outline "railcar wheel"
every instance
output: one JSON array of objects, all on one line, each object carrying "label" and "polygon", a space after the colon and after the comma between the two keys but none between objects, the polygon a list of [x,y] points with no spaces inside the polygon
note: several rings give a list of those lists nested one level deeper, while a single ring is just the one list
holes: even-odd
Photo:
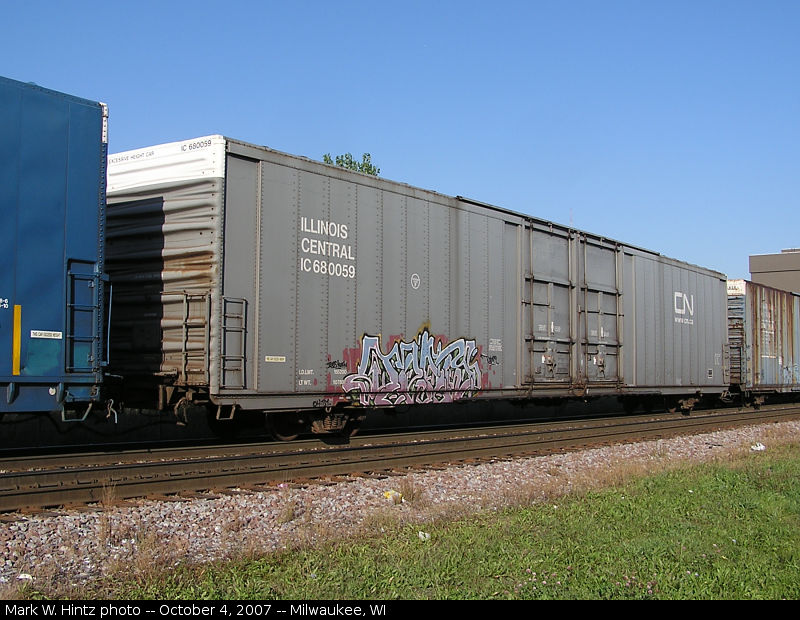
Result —
[{"label": "railcar wheel", "polygon": [[298,414],[286,413],[266,413],[266,426],[268,431],[277,441],[294,441],[299,435],[307,430],[305,425]]}]

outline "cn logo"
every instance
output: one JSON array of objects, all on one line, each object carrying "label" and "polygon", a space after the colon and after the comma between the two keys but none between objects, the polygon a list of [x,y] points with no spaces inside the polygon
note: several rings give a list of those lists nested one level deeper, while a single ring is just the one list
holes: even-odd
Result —
[{"label": "cn logo", "polygon": [[688,313],[688,315],[693,316],[694,312],[693,308],[694,304],[694,300],[693,295],[688,295],[684,293],[676,291],[674,294],[674,309],[676,314],[685,315]]}]

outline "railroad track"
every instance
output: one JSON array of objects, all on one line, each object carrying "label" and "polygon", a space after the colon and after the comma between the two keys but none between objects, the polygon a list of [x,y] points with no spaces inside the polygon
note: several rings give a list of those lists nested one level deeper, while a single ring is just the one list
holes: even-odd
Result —
[{"label": "railroad track", "polygon": [[669,415],[644,415],[551,422],[359,437],[340,444],[326,444],[317,439],[299,442],[150,450],[2,459],[0,465],[0,511],[7,512],[43,507],[101,502],[112,496],[115,500],[237,487],[266,488],[273,483],[359,473],[380,473],[414,466],[457,463],[470,460],[540,454],[607,444],[697,433],[727,427],[800,418],[800,405],[767,408],[700,412],[688,417]]}]

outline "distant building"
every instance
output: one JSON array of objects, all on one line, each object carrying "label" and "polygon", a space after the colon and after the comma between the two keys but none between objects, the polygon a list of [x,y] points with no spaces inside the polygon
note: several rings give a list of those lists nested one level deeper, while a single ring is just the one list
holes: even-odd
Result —
[{"label": "distant building", "polygon": [[778,254],[758,255],[749,256],[749,266],[752,282],[788,291],[800,292],[800,249],[787,249]]}]

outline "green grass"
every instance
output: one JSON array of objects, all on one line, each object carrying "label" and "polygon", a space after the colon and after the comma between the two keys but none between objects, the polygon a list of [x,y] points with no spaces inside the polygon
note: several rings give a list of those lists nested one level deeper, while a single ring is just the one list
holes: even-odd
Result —
[{"label": "green grass", "polygon": [[[731,599],[795,599],[800,597],[800,457],[797,446],[788,446],[765,453],[750,454],[727,463],[708,464],[645,477],[626,484],[522,508],[484,513],[457,521],[413,526],[397,526],[391,531],[310,550],[284,552],[252,560],[147,572],[124,580],[118,575],[80,594],[85,598],[164,599]],[[431,534],[427,541],[420,538],[419,531]]]},{"label": "green grass", "polygon": [[548,502],[529,504],[530,490],[522,486],[516,501],[526,506],[485,512],[455,520],[440,519],[430,524],[404,525],[386,518],[374,521],[371,534],[303,550],[285,551],[251,559],[194,566],[152,562],[147,558],[83,589],[50,584],[26,585],[16,594],[24,598],[68,597],[82,599],[263,599],[319,600],[360,599],[800,599],[800,446],[793,443],[764,452],[741,454],[713,464],[677,467],[660,474],[630,478],[631,472],[609,466],[608,479],[631,481],[568,496],[550,495]]}]

